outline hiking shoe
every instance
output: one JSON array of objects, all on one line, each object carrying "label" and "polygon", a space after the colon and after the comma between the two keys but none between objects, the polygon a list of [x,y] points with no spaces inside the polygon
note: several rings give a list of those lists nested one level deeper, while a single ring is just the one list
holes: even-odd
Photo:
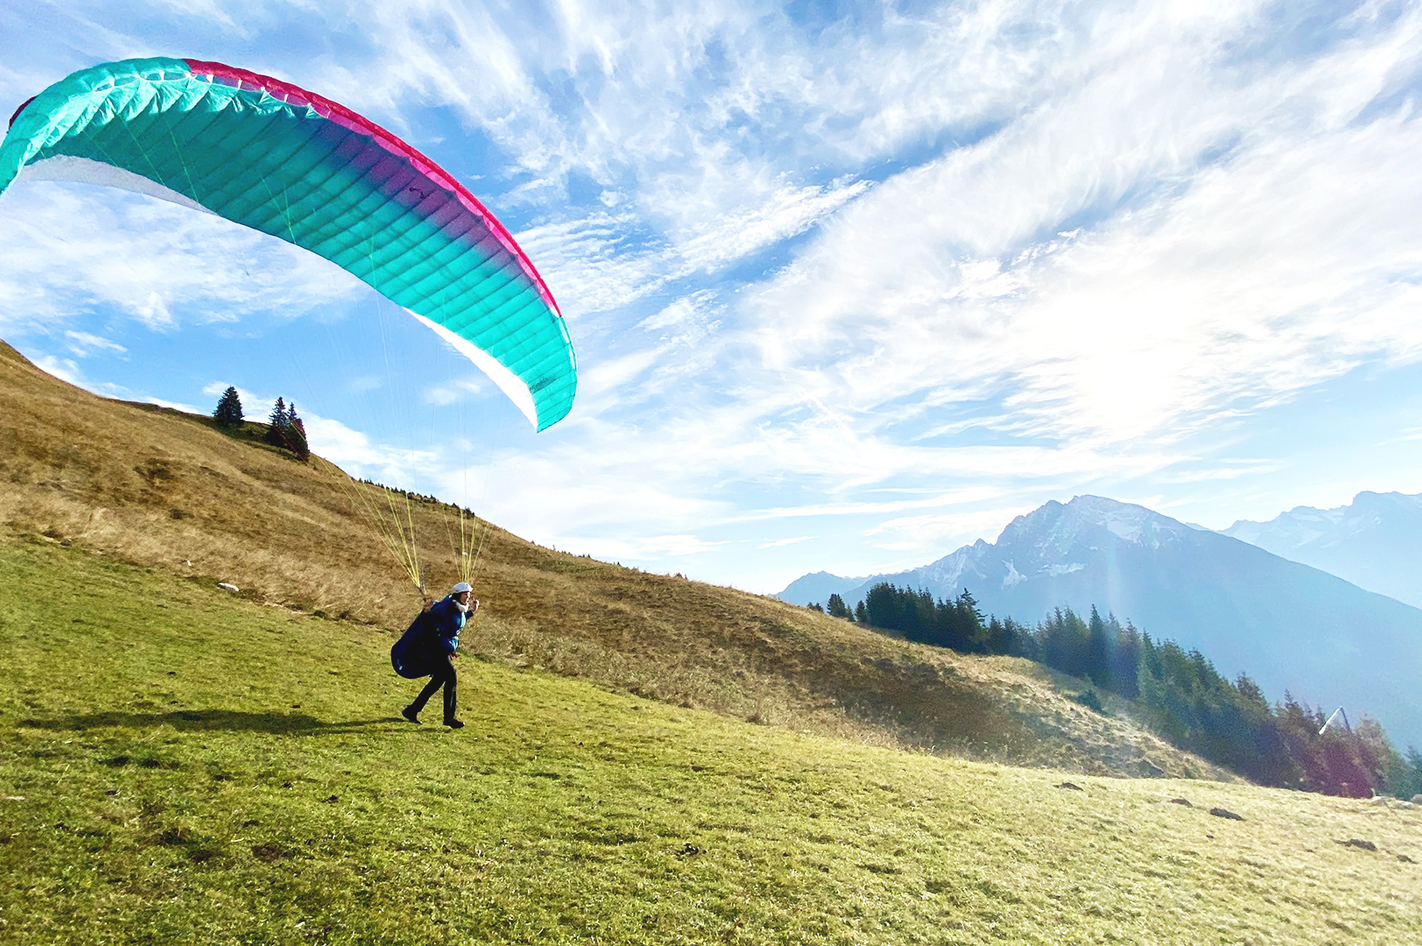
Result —
[{"label": "hiking shoe", "polygon": [[411,722],[418,725],[420,722],[417,711],[411,706],[408,706],[401,711],[401,715],[406,719]]},{"label": "hiking shoe", "polygon": [[463,722],[457,719],[451,718],[444,721],[444,725],[452,729],[459,729],[465,726]]}]

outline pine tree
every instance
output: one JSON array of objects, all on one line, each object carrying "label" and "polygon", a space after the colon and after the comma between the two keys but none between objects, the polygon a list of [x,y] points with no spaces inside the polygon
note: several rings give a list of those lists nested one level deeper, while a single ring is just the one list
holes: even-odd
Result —
[{"label": "pine tree", "polygon": [[1134,699],[1138,694],[1137,676],[1141,643],[1139,633],[1130,621],[1122,628],[1113,614],[1108,620],[1108,629],[1114,629],[1115,648],[1111,661],[1110,689],[1128,698]]},{"label": "pine tree", "polygon": [[232,428],[240,427],[244,420],[242,407],[237,390],[233,386],[229,386],[223,394],[213,413],[214,420],[221,426]]},{"label": "pine tree", "polygon": [[267,442],[275,446],[286,448],[290,447],[287,436],[290,426],[290,416],[283,397],[278,397],[273,410],[270,415],[268,429],[264,437]]},{"label": "pine tree", "polygon": [[288,442],[288,447],[296,454],[297,458],[303,462],[307,461],[311,455],[303,421],[293,416],[292,421],[286,431]]},{"label": "pine tree", "polygon": [[311,456],[303,421],[297,414],[294,402],[288,405],[283,398],[279,397],[270,416],[269,425],[264,439],[270,444],[292,451],[301,462],[306,462]]},{"label": "pine tree", "polygon": [[985,652],[991,654],[1005,654],[1011,652],[1012,644],[1008,627],[993,614],[990,618],[986,629],[984,642]]},{"label": "pine tree", "polygon": [[1107,632],[1107,623],[1101,616],[1093,602],[1088,623],[1088,638],[1084,662],[1085,675],[1098,687],[1108,688],[1111,681],[1111,655],[1113,642]]},{"label": "pine tree", "polygon": [[297,414],[294,401],[288,405],[288,416],[289,424],[286,431],[289,448],[296,454],[297,458],[303,462],[307,461],[311,455],[303,420]]},{"label": "pine tree", "polygon": [[987,651],[987,633],[982,612],[977,606],[976,600],[966,586],[953,604],[952,611],[959,643],[953,646],[963,652],[983,653]]}]

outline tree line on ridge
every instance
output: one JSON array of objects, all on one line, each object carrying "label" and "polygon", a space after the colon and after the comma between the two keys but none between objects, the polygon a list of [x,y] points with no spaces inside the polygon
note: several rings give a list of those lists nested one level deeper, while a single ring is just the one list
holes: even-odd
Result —
[{"label": "tree line on ridge", "polygon": [[[304,423],[297,414],[294,402],[288,404],[282,396],[278,398],[269,417],[267,429],[263,439],[274,446],[291,451],[302,462],[308,461],[310,454]],[[242,404],[235,386],[229,386],[220,398],[212,416],[219,426],[231,429],[240,429],[245,422]]]},{"label": "tree line on ridge", "polygon": [[1230,682],[1197,650],[1187,651],[1171,640],[1156,641],[1127,620],[1124,626],[1113,614],[1103,618],[1094,605],[1085,620],[1069,608],[1058,608],[1035,625],[983,613],[966,587],[954,600],[935,600],[930,591],[900,588],[886,582],[873,585],[864,598],[851,609],[838,594],[831,595],[826,606],[809,605],[830,615],[896,633],[909,640],[971,654],[999,654],[1026,658],[1091,683],[1075,700],[1099,712],[1105,711],[1098,689],[1132,700],[1143,710],[1151,729],[1167,741],[1261,784],[1360,798],[1382,791],[1404,798],[1422,792],[1422,753],[1410,746],[1405,756],[1394,747],[1378,723],[1365,717],[1354,730],[1325,727],[1326,715],[1285,693],[1283,700],[1271,706],[1258,685],[1245,673]]}]

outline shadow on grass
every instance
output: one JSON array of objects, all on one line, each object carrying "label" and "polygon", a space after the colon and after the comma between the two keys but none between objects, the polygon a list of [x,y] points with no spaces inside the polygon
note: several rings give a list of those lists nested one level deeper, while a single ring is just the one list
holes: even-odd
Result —
[{"label": "shadow on grass", "polygon": [[62,716],[50,719],[24,719],[18,724],[22,727],[60,731],[70,731],[118,727],[132,729],[154,728],[167,725],[179,730],[194,731],[235,731],[280,734],[305,734],[316,735],[360,731],[370,727],[387,725],[414,731],[409,723],[397,716],[366,720],[325,722],[307,714],[293,713],[265,713],[228,710],[181,710],[161,713],[107,712]]}]

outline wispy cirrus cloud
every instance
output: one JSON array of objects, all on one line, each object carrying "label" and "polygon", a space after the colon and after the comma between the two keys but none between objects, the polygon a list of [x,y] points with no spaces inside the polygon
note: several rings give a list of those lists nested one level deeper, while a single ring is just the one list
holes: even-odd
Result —
[{"label": "wispy cirrus cloud", "polygon": [[13,186],[4,196],[7,225],[0,230],[0,332],[28,332],[46,324],[61,325],[77,313],[111,307],[152,330],[171,330],[185,320],[239,320],[246,312],[282,310],[298,312],[327,302],[352,300],[364,291],[357,280],[309,253],[224,220],[170,204],[93,185],[40,183]]},{"label": "wispy cirrus cloud", "polygon": [[[940,385],[958,396],[1010,390],[1009,407],[1029,431],[1125,440],[1155,433],[1249,400],[1261,404],[1332,375],[1382,351],[1413,358],[1418,324],[1404,315],[1415,293],[1396,273],[1417,271],[1417,242],[1405,234],[1422,192],[1401,168],[1419,133],[1404,111],[1356,122],[1376,97],[1380,64],[1401,48],[1392,32],[1247,82],[1218,64],[1227,47],[1213,22],[1204,37],[1142,36],[1137,54],[987,140],[889,181],[836,217],[806,253],[752,301],[767,312],[797,311],[789,328],[766,320],[757,340],[767,359],[789,371],[811,365],[837,389],[819,396],[866,411],[899,397],[932,400]],[[825,370],[824,356],[839,347],[841,371]],[[882,236],[869,245],[859,237],[867,231]],[[1053,231],[1074,226],[1072,240]]]},{"label": "wispy cirrus cloud", "polygon": [[70,350],[80,357],[96,351],[104,351],[122,354],[127,352],[127,348],[122,345],[105,338],[86,332],[67,330],[64,335],[68,342]]},{"label": "wispy cirrus cloud", "polygon": [[[1016,0],[835,7],[752,2],[656,3],[242,5],[211,0],[178,13],[169,4],[56,6],[0,12],[0,93],[22,98],[92,57],[175,51],[288,77],[373,116],[449,167],[514,228],[561,302],[580,354],[580,395],[570,418],[532,441],[489,427],[468,438],[487,454],[470,460],[443,449],[399,450],[356,416],[306,415],[332,455],[383,480],[433,482],[530,537],[647,564],[663,563],[763,589],[829,565],[859,574],[936,558],[949,544],[995,533],[1009,513],[1084,491],[1145,500],[1201,521],[1228,498],[1255,503],[1408,465],[1414,439],[1353,458],[1357,471],[1310,474],[1309,432],[1286,422],[1290,403],[1364,369],[1397,376],[1422,356],[1417,289],[1422,283],[1416,101],[1422,89],[1418,4],[1328,5]],[[141,334],[175,338],[220,318],[238,335],[307,310],[343,309],[362,287],[287,246],[144,200],[53,188],[7,193],[0,203],[0,333],[28,332],[56,370],[101,379],[105,360],[142,358]],[[453,371],[403,385],[430,410],[487,409],[495,393]],[[404,381],[354,342],[343,391],[384,391]],[[278,379],[248,387],[286,391]]]}]

